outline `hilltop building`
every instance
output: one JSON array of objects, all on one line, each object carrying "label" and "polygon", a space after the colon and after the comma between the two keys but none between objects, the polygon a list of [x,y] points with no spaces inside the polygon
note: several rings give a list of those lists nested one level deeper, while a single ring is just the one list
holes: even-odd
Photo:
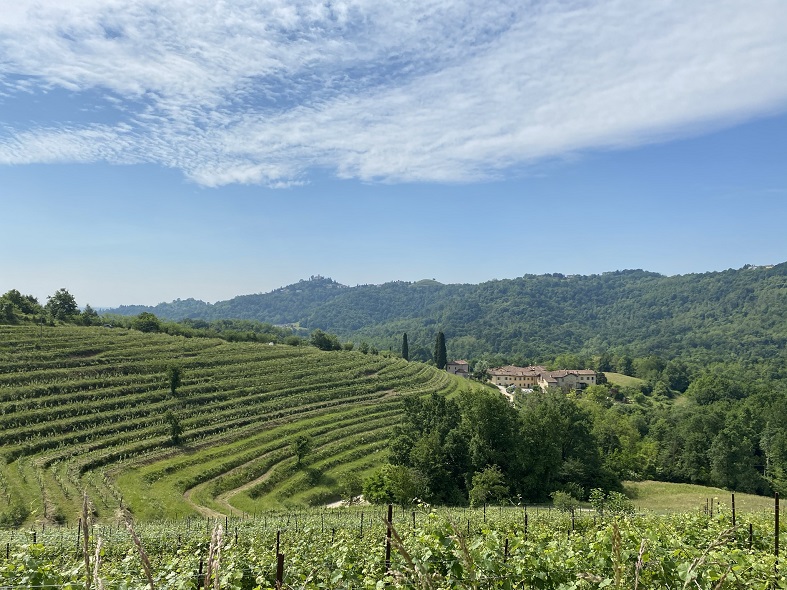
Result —
[{"label": "hilltop building", "polygon": [[581,370],[566,370],[548,371],[544,366],[536,366],[520,367],[509,365],[488,370],[491,382],[495,385],[507,387],[514,386],[526,389],[531,389],[536,385],[544,391],[548,388],[583,389],[590,385],[596,385],[596,374],[594,370],[587,369]]},{"label": "hilltop building", "polygon": [[446,371],[452,374],[462,376],[466,378],[469,377],[469,365],[467,361],[463,360],[458,360],[446,363]]}]

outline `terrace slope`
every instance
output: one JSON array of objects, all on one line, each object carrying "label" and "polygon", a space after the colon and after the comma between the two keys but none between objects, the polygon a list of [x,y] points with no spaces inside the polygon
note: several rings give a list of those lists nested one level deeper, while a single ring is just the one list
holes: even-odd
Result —
[{"label": "terrace slope", "polygon": [[[10,514],[15,506],[32,507],[27,519],[72,520],[80,507],[82,491],[87,491],[99,516],[109,516],[122,504],[142,518],[249,512],[266,507],[315,504],[334,499],[343,473],[368,471],[384,461],[388,431],[401,417],[399,398],[404,393],[454,393],[468,384],[424,364],[348,351],[324,352],[314,348],[144,334],[133,330],[66,326],[0,326],[0,513]],[[314,443],[302,466],[297,466],[291,445],[294,436],[309,435]],[[167,367],[173,363],[182,368],[182,383],[172,395],[166,376]],[[166,413],[173,414],[184,430],[179,445],[173,445]]]}]

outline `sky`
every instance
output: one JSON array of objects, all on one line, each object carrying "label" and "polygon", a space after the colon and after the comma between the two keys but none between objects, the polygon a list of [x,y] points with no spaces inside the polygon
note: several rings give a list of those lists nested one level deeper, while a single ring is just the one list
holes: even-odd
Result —
[{"label": "sky", "polygon": [[349,285],[430,278],[446,283],[474,283],[541,273],[588,274],[635,268],[673,275],[787,262],[787,11],[782,0],[743,0],[632,2],[621,0],[360,0],[315,2],[304,0],[85,0],[25,2],[0,1],[0,293],[13,288],[44,301],[59,288],[67,288],[81,305],[150,304],[192,297],[212,302],[270,290],[319,274]]}]

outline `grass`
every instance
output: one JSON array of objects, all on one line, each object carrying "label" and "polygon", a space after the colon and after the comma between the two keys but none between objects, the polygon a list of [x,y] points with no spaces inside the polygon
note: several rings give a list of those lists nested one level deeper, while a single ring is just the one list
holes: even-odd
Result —
[{"label": "grass", "polygon": [[[709,500],[713,500],[716,505],[721,504],[723,508],[731,509],[731,496],[732,492],[718,488],[689,484],[660,482],[654,481],[644,481],[640,482],[624,482],[624,490],[639,510],[661,513],[682,512],[697,510],[704,510]],[[736,492],[735,497],[736,512],[754,512],[772,509],[775,501],[771,498]]]},{"label": "grass", "polygon": [[637,387],[645,382],[641,379],[625,375],[620,373],[608,372],[603,372],[609,383],[619,386],[630,386]]}]

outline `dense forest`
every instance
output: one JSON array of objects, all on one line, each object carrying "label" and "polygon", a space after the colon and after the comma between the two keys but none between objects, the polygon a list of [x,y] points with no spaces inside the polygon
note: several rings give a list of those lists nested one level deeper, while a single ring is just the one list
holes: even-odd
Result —
[{"label": "dense forest", "polygon": [[398,350],[402,332],[409,334],[411,359],[429,360],[434,334],[441,329],[447,337],[449,358],[487,359],[494,363],[507,360],[521,364],[567,353],[600,354],[610,351],[637,357],[655,354],[669,359],[690,356],[701,362],[728,360],[753,363],[782,354],[787,340],[787,262],[769,267],[745,267],[740,269],[669,277],[639,270],[619,271],[590,276],[530,275],[508,280],[495,280],[476,285],[444,285],[433,281],[403,282],[345,287],[328,278],[316,277],[264,294],[243,296],[211,305],[191,299],[162,304],[155,307],[123,306],[110,312],[133,316],[145,311],[167,319],[251,319],[274,324],[296,325],[308,330],[321,329],[355,341],[367,341],[382,349]]}]

